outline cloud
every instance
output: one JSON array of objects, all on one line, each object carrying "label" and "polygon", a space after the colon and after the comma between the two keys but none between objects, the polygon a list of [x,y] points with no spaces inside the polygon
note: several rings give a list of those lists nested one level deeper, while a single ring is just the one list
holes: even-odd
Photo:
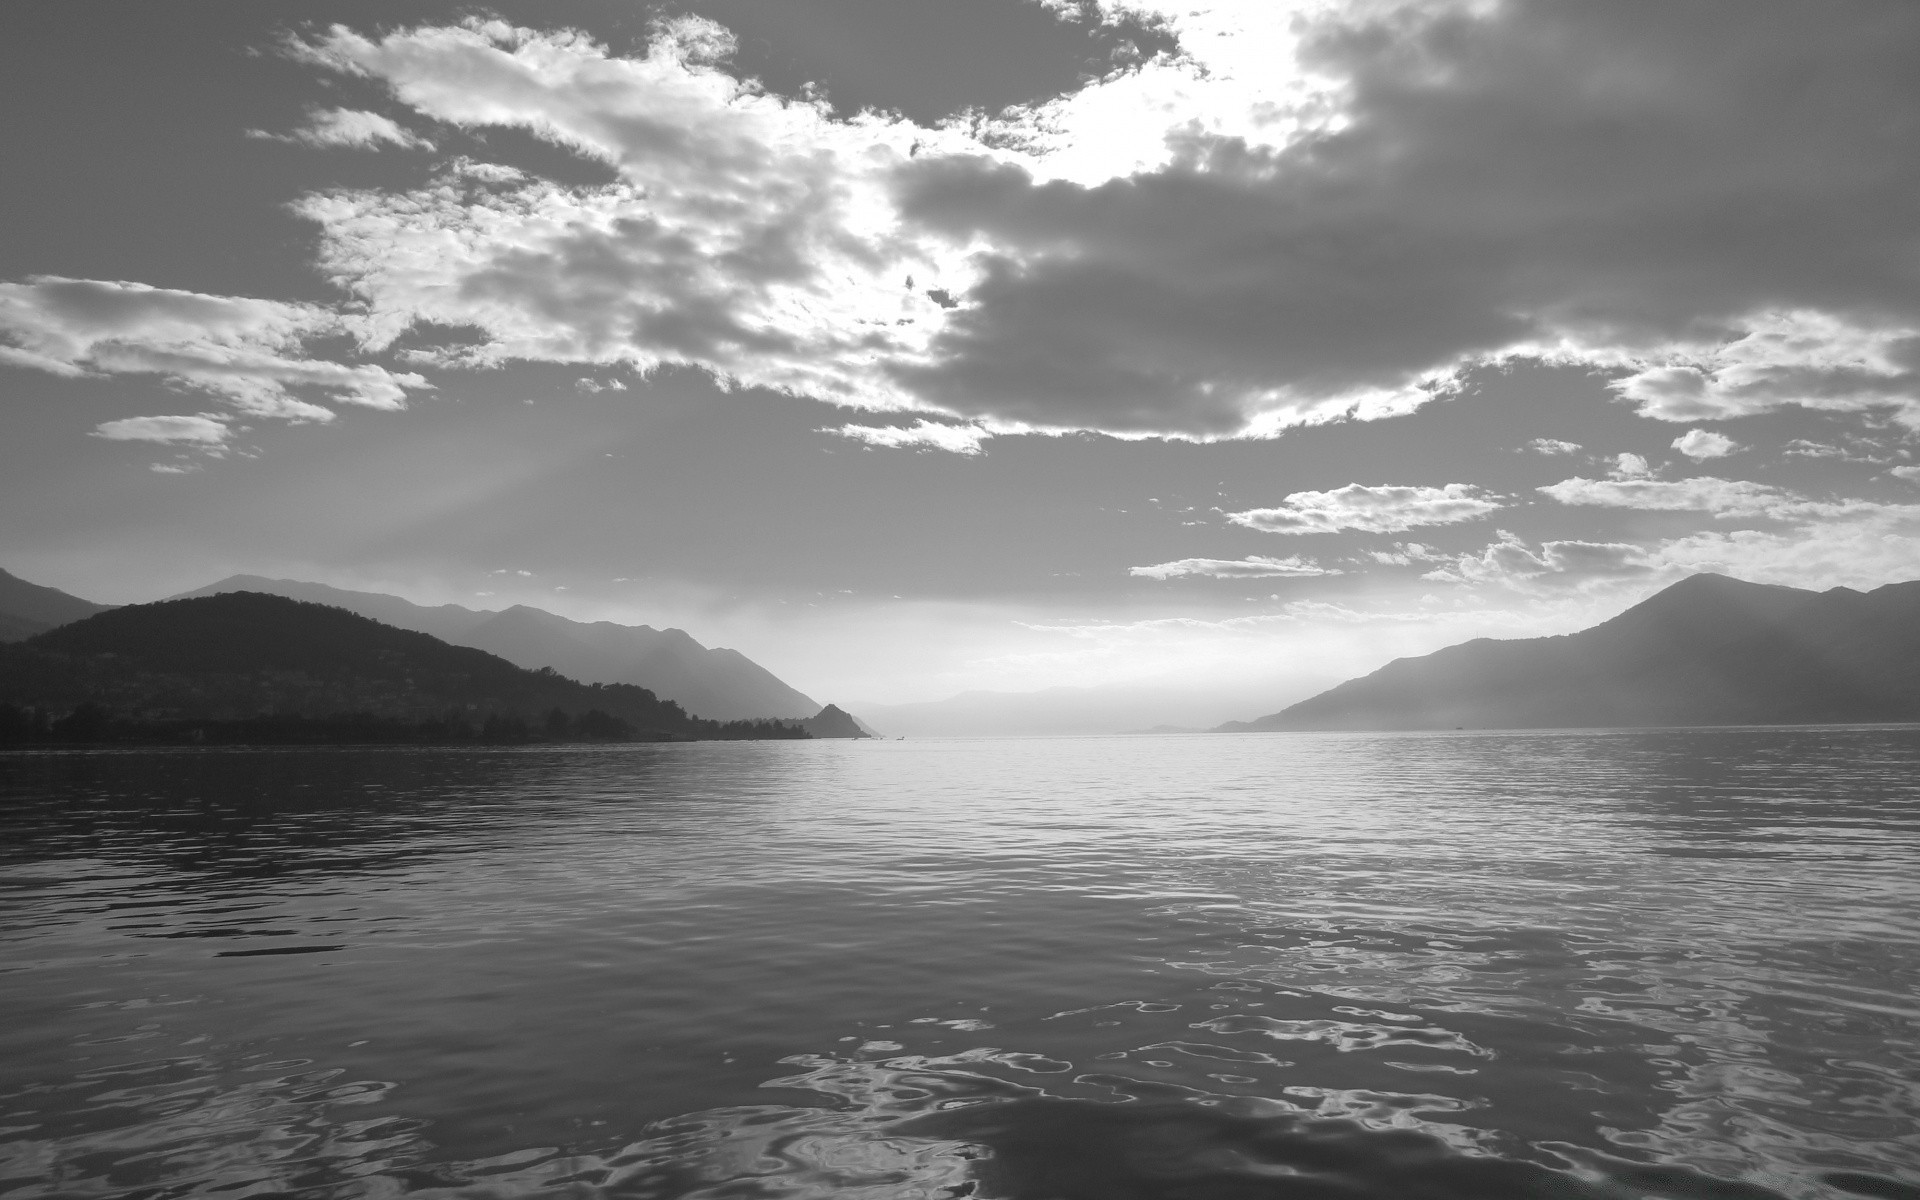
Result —
[{"label": "cloud", "polygon": [[[1616,374],[1620,395],[1662,420],[1718,419],[1786,405],[1886,409],[1920,422],[1920,306],[1906,268],[1920,164],[1890,132],[1920,119],[1920,10],[1902,0],[1860,0],[1844,20],[1790,0],[1647,8],[1624,1],[1269,5],[1113,0],[1101,12],[1163,22],[1184,50],[1027,109],[925,129],[882,114],[836,120],[822,104],[769,96],[725,70],[730,36],[695,17],[661,24],[644,56],[622,57],[582,36],[478,22],[365,36],[339,27],[300,48],[306,61],[376,81],[416,113],[456,127],[518,127],[611,167],[615,183],[572,188],[477,163],[412,191],[335,191],[301,205],[322,230],[324,268],[358,297],[388,339],[418,320],[474,326],[486,336],[445,361],[689,364],[728,380],[876,410],[939,411],[999,429],[1075,429],[1202,438],[1272,434],[1291,425],[1402,414],[1458,388],[1463,370],[1523,355],[1584,364]],[[1822,79],[1820,105],[1810,108],[1781,78]]]},{"label": "cloud", "polygon": [[1756,582],[1815,589],[1845,586],[1864,589],[1920,577],[1920,504],[1852,505],[1841,512],[1818,515],[1787,528],[1703,531],[1646,545],[1559,540],[1541,542],[1535,549],[1508,531],[1481,552],[1460,555],[1422,577],[1438,583],[1502,587],[1533,595],[1580,593],[1594,595],[1638,591],[1706,571]]},{"label": "cloud", "polygon": [[956,426],[922,420],[910,427],[848,425],[820,431],[858,440],[873,447],[935,449],[966,455],[981,454],[981,443],[992,435],[978,426]]},{"label": "cloud", "polygon": [[1562,504],[1662,511],[1702,511],[1718,517],[1786,517],[1833,511],[1836,506],[1816,503],[1780,488],[1749,481],[1702,476],[1688,479],[1671,481],[1639,477],[1619,477],[1602,481],[1576,477],[1536,489]]},{"label": "cloud", "polygon": [[1895,461],[1885,446],[1871,438],[1854,435],[1842,435],[1846,444],[1824,443],[1802,438],[1791,439],[1780,450],[1784,457],[1799,457],[1881,465]]},{"label": "cloud", "polygon": [[1651,476],[1651,466],[1644,456],[1629,452],[1621,452],[1614,457],[1614,464],[1610,469],[1609,473],[1612,478],[1621,480],[1643,478]]},{"label": "cloud", "polygon": [[1689,431],[1672,442],[1672,447],[1696,462],[1712,458],[1725,457],[1742,448],[1731,439],[1722,433],[1696,428]]},{"label": "cloud", "polygon": [[[1472,364],[1531,354],[1627,373],[1620,390],[1651,416],[1687,421],[1785,406],[1910,408],[1920,391],[1914,372],[1920,304],[1906,274],[1919,163],[1879,132],[1920,116],[1920,10],[1900,3],[1864,3],[1840,21],[1791,3],[1645,7],[1619,3],[1520,3],[1274,7],[1154,4],[1183,34],[1244,19],[1280,58],[1271,70],[1298,85],[1298,104],[1276,103],[1267,137],[1201,106],[1238,94],[1195,86],[1153,128],[1172,131],[1166,161],[1101,179],[992,155],[920,159],[903,174],[902,206],[910,218],[977,248],[982,275],[933,345],[933,362],[904,374],[920,395],[970,415],[1211,434],[1322,419],[1365,397],[1415,404]],[[1783,76],[1826,79],[1818,114],[1776,84]]]},{"label": "cloud", "polygon": [[1451,557],[1419,543],[1395,543],[1390,550],[1366,550],[1366,557],[1378,564],[1404,566],[1419,562],[1451,562]]},{"label": "cloud", "polygon": [[1920,466],[1910,466],[1891,467],[1889,474],[1902,479],[1912,481],[1920,481]]},{"label": "cloud", "polygon": [[1311,560],[1296,556],[1282,558],[1251,556],[1238,560],[1191,558],[1147,566],[1137,566],[1129,569],[1129,575],[1160,580],[1191,577],[1204,577],[1238,579],[1278,577],[1309,577],[1341,574],[1341,570],[1321,566]]},{"label": "cloud", "polygon": [[407,390],[429,386],[418,374],[392,372],[376,364],[345,364],[306,355],[305,345],[314,339],[351,335],[352,322],[320,306],[156,288],[144,284],[37,276],[22,282],[0,282],[0,361],[66,376],[155,374],[176,386],[211,394],[245,415],[301,422],[331,421],[333,410],[293,393],[297,387],[338,402],[389,410],[404,408]]},{"label": "cloud", "polygon": [[281,141],[293,141],[316,147],[377,148],[384,144],[409,149],[433,149],[433,142],[400,125],[390,118],[374,112],[337,108],[310,110],[306,124],[289,135],[276,135],[257,130],[249,131],[249,136]]},{"label": "cloud", "polygon": [[1502,530],[1498,540],[1477,554],[1461,554],[1421,577],[1428,580],[1445,583],[1503,586],[1520,590],[1577,587],[1599,580],[1638,579],[1654,571],[1646,551],[1634,544],[1562,540],[1543,541],[1535,550],[1515,534]]},{"label": "cloud", "polygon": [[1885,506],[1854,520],[1821,523],[1783,531],[1755,530],[1708,531],[1659,544],[1648,556],[1674,577],[1708,570],[1755,582],[1816,589],[1844,586],[1865,590],[1886,584],[1920,578],[1920,506]]},{"label": "cloud", "polygon": [[729,384],[769,388],[871,410],[927,408],[893,381],[886,367],[917,362],[945,310],[934,297],[947,270],[965,277],[965,253],[903,228],[889,197],[891,174],[916,151],[964,139],[881,116],[836,121],[825,104],[767,95],[716,66],[732,47],[727,31],[705,20],[686,18],[660,25],[644,57],[618,57],[578,33],[542,33],[494,22],[404,30],[373,40],[339,27],[300,50],[311,62],[383,81],[397,99],[439,122],[470,129],[517,127],[608,166],[615,180],[602,186],[567,186],[490,164],[461,161],[423,187],[407,191],[347,190],[306,197],[297,210],[321,226],[321,267],[366,306],[376,345],[386,345],[418,321],[478,330],[480,341],[419,351],[428,361],[487,367],[513,360],[626,365],[643,373],[665,364],[701,367]]},{"label": "cloud", "polygon": [[1543,455],[1570,455],[1578,452],[1583,448],[1581,444],[1565,440],[1546,438],[1535,438],[1525,444],[1524,449]]},{"label": "cloud", "polygon": [[110,421],[95,426],[93,436],[118,441],[135,441],[202,446],[220,446],[226,442],[231,431],[228,425],[218,417],[203,415],[144,416]]},{"label": "cloud", "polygon": [[1478,519],[1502,508],[1502,499],[1472,484],[1452,483],[1440,487],[1387,485],[1371,486],[1354,483],[1329,491],[1306,491],[1289,494],[1276,506],[1226,514],[1231,522],[1270,533],[1291,534],[1326,533],[1348,530],[1377,533],[1400,532],[1418,527],[1454,524]]},{"label": "cloud", "polygon": [[1920,328],[1896,320],[1866,323],[1816,311],[1766,313],[1750,318],[1738,335],[1716,343],[1679,341],[1644,360],[1640,370],[1610,384],[1622,398],[1636,402],[1641,415],[1669,421],[1728,419],[1794,406],[1833,412],[1891,408],[1907,425],[1920,427]]}]

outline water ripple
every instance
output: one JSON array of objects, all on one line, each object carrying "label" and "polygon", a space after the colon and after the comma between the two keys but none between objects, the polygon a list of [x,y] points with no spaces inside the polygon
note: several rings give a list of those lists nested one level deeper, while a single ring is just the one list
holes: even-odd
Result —
[{"label": "water ripple", "polygon": [[1920,733],[1907,728],[738,744],[452,752],[424,749],[0,754],[0,1191],[10,1196],[485,1195],[860,1197],[1874,1197],[1920,1199]]}]

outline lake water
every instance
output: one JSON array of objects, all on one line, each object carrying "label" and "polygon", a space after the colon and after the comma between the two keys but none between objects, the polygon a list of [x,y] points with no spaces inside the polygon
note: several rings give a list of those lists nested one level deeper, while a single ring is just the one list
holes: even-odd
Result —
[{"label": "lake water", "polygon": [[10,1197],[516,1195],[1124,1198],[1920,1197],[1920,730],[1887,728],[724,743],[588,748],[149,751],[0,754],[0,1191]]}]

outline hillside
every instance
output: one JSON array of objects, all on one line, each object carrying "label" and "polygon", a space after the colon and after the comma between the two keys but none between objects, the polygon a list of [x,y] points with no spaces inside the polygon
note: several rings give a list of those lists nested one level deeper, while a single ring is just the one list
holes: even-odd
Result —
[{"label": "hillside", "polygon": [[185,598],[249,591],[335,606],[402,629],[429,634],[451,644],[484,650],[528,669],[550,667],[564,675],[590,683],[629,684],[645,688],[699,716],[724,721],[765,718],[800,719],[812,716],[822,707],[734,649],[708,648],[680,629],[574,621],[537,608],[519,605],[499,612],[469,609],[459,605],[421,606],[395,596],[333,588],[325,585],[240,575],[185,594]]},{"label": "hillside", "polygon": [[384,721],[485,726],[488,720],[560,738],[580,734],[611,739],[672,739],[726,736],[796,736],[792,727],[726,727],[690,716],[678,705],[632,685],[585,685],[548,670],[532,672],[485,652],[377,622],[342,609],[260,594],[244,592],[120,608],[97,614],[0,649],[0,702],[59,713],[87,703],[129,722],[253,721],[272,715],[313,720],[357,713]]},{"label": "hillside", "polygon": [[1842,587],[1823,592],[1748,583],[1705,573],[1683,580],[1598,626],[1559,637],[1470,641],[1418,658],[1401,659],[1269,716],[1221,727],[1223,731],[1335,729],[1518,728],[1920,721],[1920,581],[1888,585],[1866,593]]},{"label": "hillside", "polygon": [[108,606],[92,603],[54,588],[33,584],[0,569],[0,642],[18,641],[53,628],[107,610]]},{"label": "hillside", "polygon": [[834,705],[829,704],[813,717],[799,723],[813,738],[826,739],[863,739],[876,736],[850,714]]}]

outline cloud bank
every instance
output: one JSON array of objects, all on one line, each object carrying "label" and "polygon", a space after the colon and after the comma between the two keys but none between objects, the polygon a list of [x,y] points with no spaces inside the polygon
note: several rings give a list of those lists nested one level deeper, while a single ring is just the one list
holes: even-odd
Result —
[{"label": "cloud bank", "polygon": [[[660,25],[645,56],[621,58],[584,36],[481,22],[369,36],[338,28],[303,47],[308,62],[374,80],[423,117],[468,129],[518,127],[614,168],[617,183],[574,188],[505,171],[453,173],[413,191],[352,191],[311,197],[301,209],[323,229],[325,269],[367,305],[387,339],[419,320],[480,328],[486,337],[443,361],[695,364],[723,379],[873,409],[943,411],[995,430],[1068,429],[1205,438],[1270,433],[1301,423],[1398,415],[1450,391],[1474,365],[1530,355],[1612,371],[1620,395],[1661,420],[1721,419],[1786,406],[1920,413],[1920,304],[1911,265],[1920,167],[1901,132],[1920,120],[1920,10],[1899,0],[1675,6],[1512,0],[1504,4],[1107,5],[1108,13],[1163,19],[1187,51],[1003,118],[928,129],[872,113],[840,121],[820,104],[770,96],[727,72],[728,34],[698,18]],[[1820,79],[1817,104],[1777,81]]]},{"label": "cloud bank", "polygon": [[1641,477],[1632,477],[1598,480],[1576,477],[1537,489],[1561,504],[1659,511],[1699,511],[1719,517],[1780,517],[1803,515],[1828,508],[1783,489],[1755,482],[1702,476],[1683,480],[1663,480]]},{"label": "cloud bank", "polygon": [[1477,519],[1501,509],[1503,500],[1474,485],[1452,483],[1439,487],[1392,485],[1371,486],[1352,483],[1336,490],[1295,492],[1285,497],[1278,506],[1225,514],[1231,522],[1269,533],[1288,534],[1332,533],[1347,530],[1375,533],[1401,532],[1419,527],[1455,524]]},{"label": "cloud bank", "polygon": [[979,426],[959,426],[921,420],[909,427],[846,425],[835,429],[821,430],[855,440],[872,447],[935,449],[966,455],[980,454],[982,444],[990,435]]},{"label": "cloud bank", "polygon": [[1194,577],[1238,579],[1290,577],[1313,577],[1341,574],[1340,569],[1324,567],[1300,556],[1290,556],[1283,558],[1251,556],[1238,560],[1227,560],[1207,558],[1190,558],[1147,566],[1130,567],[1129,575],[1160,580]]},{"label": "cloud bank", "polygon": [[[133,283],[40,276],[21,282],[0,282],[0,362],[69,377],[93,375],[151,375],[176,388],[210,394],[241,415],[299,422],[329,422],[336,413],[319,400],[387,410],[404,407],[408,390],[428,387],[424,377],[371,364],[346,364],[307,354],[308,342],[352,335],[352,321],[319,306],[249,298],[216,296]],[[100,434],[125,441],[129,429],[149,430],[140,440],[216,441],[208,436],[162,439],[151,436],[153,429],[190,427],[165,423],[190,422],[201,431],[215,417],[163,417],[108,423],[124,432]]]},{"label": "cloud bank", "polygon": [[225,443],[231,431],[226,423],[218,418],[202,415],[136,417],[104,422],[93,431],[94,436],[117,441],[134,441],[201,446],[218,446]]}]

